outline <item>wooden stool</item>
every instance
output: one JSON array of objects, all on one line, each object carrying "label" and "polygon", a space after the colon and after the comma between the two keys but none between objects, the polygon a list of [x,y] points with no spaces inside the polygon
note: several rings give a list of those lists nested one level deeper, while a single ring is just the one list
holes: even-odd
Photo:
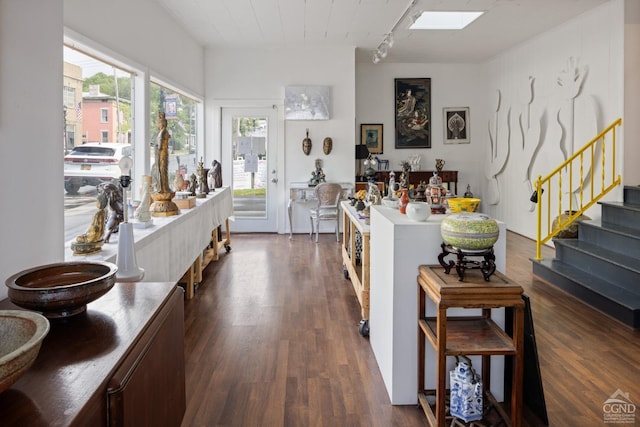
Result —
[{"label": "wooden stool", "polygon": [[[492,403],[502,418],[513,427],[521,427],[522,399],[524,304],[522,297],[523,288],[497,271],[494,281],[488,282],[478,275],[469,275],[468,280],[463,283],[450,276],[439,266],[420,266],[418,280],[419,303],[418,362],[418,400],[426,415],[430,426],[445,427],[446,405],[446,357],[460,355],[482,355],[482,379],[486,400]],[[510,355],[514,357],[511,395],[511,414],[510,418],[490,393],[490,355]],[[428,340],[436,351],[436,390],[425,390],[425,340]],[[513,307],[513,338],[509,337],[491,318],[491,308]],[[447,309],[452,307],[467,308],[482,308],[482,316],[447,318]],[[427,295],[436,305],[437,312],[436,317],[425,317]],[[426,398],[435,394],[435,412]]]}]

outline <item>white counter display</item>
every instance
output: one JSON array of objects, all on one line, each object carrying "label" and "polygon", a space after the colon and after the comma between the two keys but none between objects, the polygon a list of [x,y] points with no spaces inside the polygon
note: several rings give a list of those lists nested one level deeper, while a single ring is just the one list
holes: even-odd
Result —
[{"label": "white counter display", "polygon": [[[418,378],[417,344],[418,330],[418,289],[417,278],[419,265],[439,265],[438,255],[442,253],[440,227],[444,214],[431,215],[425,222],[412,221],[395,209],[382,206],[372,206],[370,226],[370,305],[369,324],[370,342],[392,404],[401,405],[417,403]],[[504,357],[492,357],[491,382],[494,396],[501,401],[503,394]],[[506,223],[497,221],[501,233],[494,247],[496,270],[505,273],[506,265]],[[426,354],[425,385],[435,387],[435,352],[429,348]],[[477,315],[481,310],[450,309],[450,315]],[[504,328],[504,309],[493,310],[493,319]],[[432,302],[427,302],[427,314],[435,316],[436,308]],[[480,361],[473,358],[474,366],[480,367]],[[455,267],[449,274],[456,275]],[[453,368],[455,358],[449,362]]]},{"label": "white counter display", "polygon": [[[177,282],[187,272],[209,244],[212,238],[212,231],[226,222],[233,213],[233,204],[231,191],[230,187],[222,187],[209,194],[206,198],[196,199],[196,207],[189,209],[181,209],[180,215],[165,217],[152,217],[153,225],[147,228],[133,228],[137,265],[145,270],[143,282]],[[118,245],[118,234],[114,233],[110,238],[110,242],[104,244],[101,251],[95,254],[79,256],[73,254],[70,246],[72,241],[65,243],[65,260],[101,260],[115,263]]]}]

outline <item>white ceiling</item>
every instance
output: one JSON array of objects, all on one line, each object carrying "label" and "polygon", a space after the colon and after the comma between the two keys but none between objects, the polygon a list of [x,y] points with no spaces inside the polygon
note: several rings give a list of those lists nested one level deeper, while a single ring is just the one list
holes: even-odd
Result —
[{"label": "white ceiling", "polygon": [[[477,62],[486,60],[505,50],[610,0],[156,0],[197,40],[206,47],[266,48],[326,46],[352,46],[357,48],[357,59],[370,61],[373,52],[407,9],[409,10],[394,32],[395,43],[384,62]],[[485,11],[487,12],[462,31],[439,30],[408,30],[412,16],[423,10],[435,10]]]}]

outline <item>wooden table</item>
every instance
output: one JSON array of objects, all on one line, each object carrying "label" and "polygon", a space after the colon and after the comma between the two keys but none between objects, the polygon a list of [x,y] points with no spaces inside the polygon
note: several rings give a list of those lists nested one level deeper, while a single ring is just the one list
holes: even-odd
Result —
[{"label": "wooden table", "polygon": [[[364,219],[359,218],[356,210],[349,202],[343,201],[341,207],[343,214],[343,232],[342,255],[343,263],[345,271],[345,277],[350,279],[361,307],[361,313],[362,319],[360,323],[360,333],[364,336],[368,335],[370,280],[370,237],[369,226]],[[360,256],[360,264],[358,265],[356,257],[356,235],[358,232],[362,238],[362,246]]]},{"label": "wooden table", "polygon": [[[108,293],[88,305],[86,312],[66,319],[52,320],[50,332],[45,338],[34,364],[12,387],[0,394],[0,426],[90,426],[94,427],[111,425],[132,426],[180,426],[186,406],[184,346],[184,291],[173,283],[161,282],[139,282],[135,283],[116,283]],[[0,302],[0,309],[20,309],[6,299]]]},{"label": "wooden table", "polygon": [[[492,277],[490,282],[485,281],[483,275],[476,271],[471,271],[465,278],[465,282],[459,282],[457,275],[447,275],[441,266],[429,266],[423,265],[419,267],[418,288],[419,295],[418,302],[419,323],[418,342],[418,400],[426,415],[430,426],[445,427],[445,405],[447,372],[446,361],[447,356],[466,355],[480,355],[482,362],[482,372],[481,376],[486,397],[505,420],[510,419],[491,394],[489,359],[491,355],[510,355],[514,358],[511,391],[511,426],[516,427],[521,425],[522,402],[524,303],[522,296],[523,288],[497,271]],[[429,342],[436,351],[436,389],[432,390],[425,390],[425,341]],[[512,307],[514,310],[513,323],[513,337],[509,337],[491,318],[491,308]],[[482,316],[447,317],[447,309],[456,307],[465,309],[482,308]],[[435,317],[426,317],[426,297],[436,304],[437,313]],[[435,394],[435,413],[426,398]]]}]

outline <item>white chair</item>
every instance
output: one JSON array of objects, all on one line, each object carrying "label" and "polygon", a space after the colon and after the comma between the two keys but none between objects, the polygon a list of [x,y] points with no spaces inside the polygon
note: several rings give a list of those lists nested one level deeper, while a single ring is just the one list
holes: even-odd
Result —
[{"label": "white chair", "polygon": [[317,199],[317,203],[316,207],[310,209],[311,232],[309,237],[312,237],[315,229],[315,241],[318,242],[318,237],[320,221],[335,221],[335,226],[336,240],[339,241],[339,204],[341,197],[342,188],[340,184],[336,183],[320,183],[315,189],[315,195]]}]

